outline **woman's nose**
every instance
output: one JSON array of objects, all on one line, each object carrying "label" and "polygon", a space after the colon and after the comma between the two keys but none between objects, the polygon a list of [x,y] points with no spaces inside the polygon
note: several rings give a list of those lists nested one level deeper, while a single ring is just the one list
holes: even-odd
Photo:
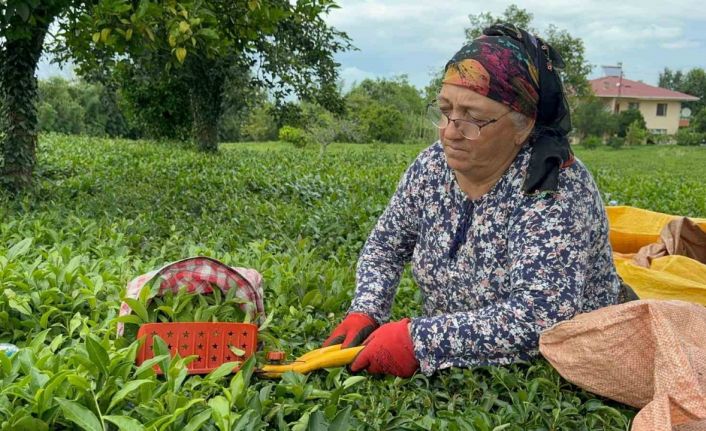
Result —
[{"label": "woman's nose", "polygon": [[454,140],[462,139],[463,137],[459,130],[456,126],[456,122],[454,121],[449,121],[447,126],[443,129],[443,134],[444,138]]}]

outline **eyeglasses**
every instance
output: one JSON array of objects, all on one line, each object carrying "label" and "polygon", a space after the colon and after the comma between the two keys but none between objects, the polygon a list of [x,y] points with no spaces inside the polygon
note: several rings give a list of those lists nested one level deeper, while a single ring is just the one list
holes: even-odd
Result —
[{"label": "eyeglasses", "polygon": [[452,122],[464,138],[471,140],[475,140],[479,138],[483,127],[496,122],[513,110],[509,110],[500,116],[496,118],[484,121],[478,121],[463,119],[451,119],[449,116],[442,112],[438,105],[438,101],[432,101],[427,106],[427,117],[436,128],[443,129],[447,127]]}]

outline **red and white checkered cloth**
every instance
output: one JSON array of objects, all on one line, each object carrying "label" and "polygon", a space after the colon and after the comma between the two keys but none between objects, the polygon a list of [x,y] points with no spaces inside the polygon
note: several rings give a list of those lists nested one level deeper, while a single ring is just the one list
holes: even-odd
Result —
[{"label": "red and white checkered cloth", "polygon": [[[188,292],[201,294],[212,292],[212,284],[218,286],[224,293],[233,288],[237,288],[236,297],[246,301],[239,306],[249,317],[252,322],[261,324],[265,321],[264,299],[261,274],[254,269],[228,266],[213,258],[202,256],[196,256],[167,264],[161,268],[139,276],[130,281],[127,286],[126,298],[137,298],[143,286],[158,277],[162,280],[159,289],[158,295],[162,295],[168,291],[176,293],[184,286]],[[133,310],[124,302],[120,306],[119,316],[128,315]],[[124,330],[124,323],[118,323],[118,335],[122,335]]]}]

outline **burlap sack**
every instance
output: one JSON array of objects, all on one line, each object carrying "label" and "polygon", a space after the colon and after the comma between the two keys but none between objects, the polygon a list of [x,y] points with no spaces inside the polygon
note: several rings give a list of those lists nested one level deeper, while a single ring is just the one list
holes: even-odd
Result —
[{"label": "burlap sack", "polygon": [[580,314],[570,320],[558,323],[540,336],[540,351],[566,380],[589,391],[634,407],[643,409],[634,418],[632,431],[706,430],[706,307],[684,301],[640,300],[607,307],[588,313]]}]

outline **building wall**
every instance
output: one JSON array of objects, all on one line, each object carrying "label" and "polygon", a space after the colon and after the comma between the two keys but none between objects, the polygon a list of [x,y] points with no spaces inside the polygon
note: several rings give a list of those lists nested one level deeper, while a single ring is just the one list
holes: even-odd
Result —
[{"label": "building wall", "polygon": [[[643,100],[621,98],[618,100],[611,98],[609,104],[613,109],[614,112],[621,112],[630,109],[631,103],[639,103],[639,109],[645,120],[647,129],[655,132],[660,131],[667,134],[675,134],[679,128],[681,108],[681,102],[677,101]],[[657,108],[658,104],[667,104],[667,109],[666,116],[657,116]]]}]

